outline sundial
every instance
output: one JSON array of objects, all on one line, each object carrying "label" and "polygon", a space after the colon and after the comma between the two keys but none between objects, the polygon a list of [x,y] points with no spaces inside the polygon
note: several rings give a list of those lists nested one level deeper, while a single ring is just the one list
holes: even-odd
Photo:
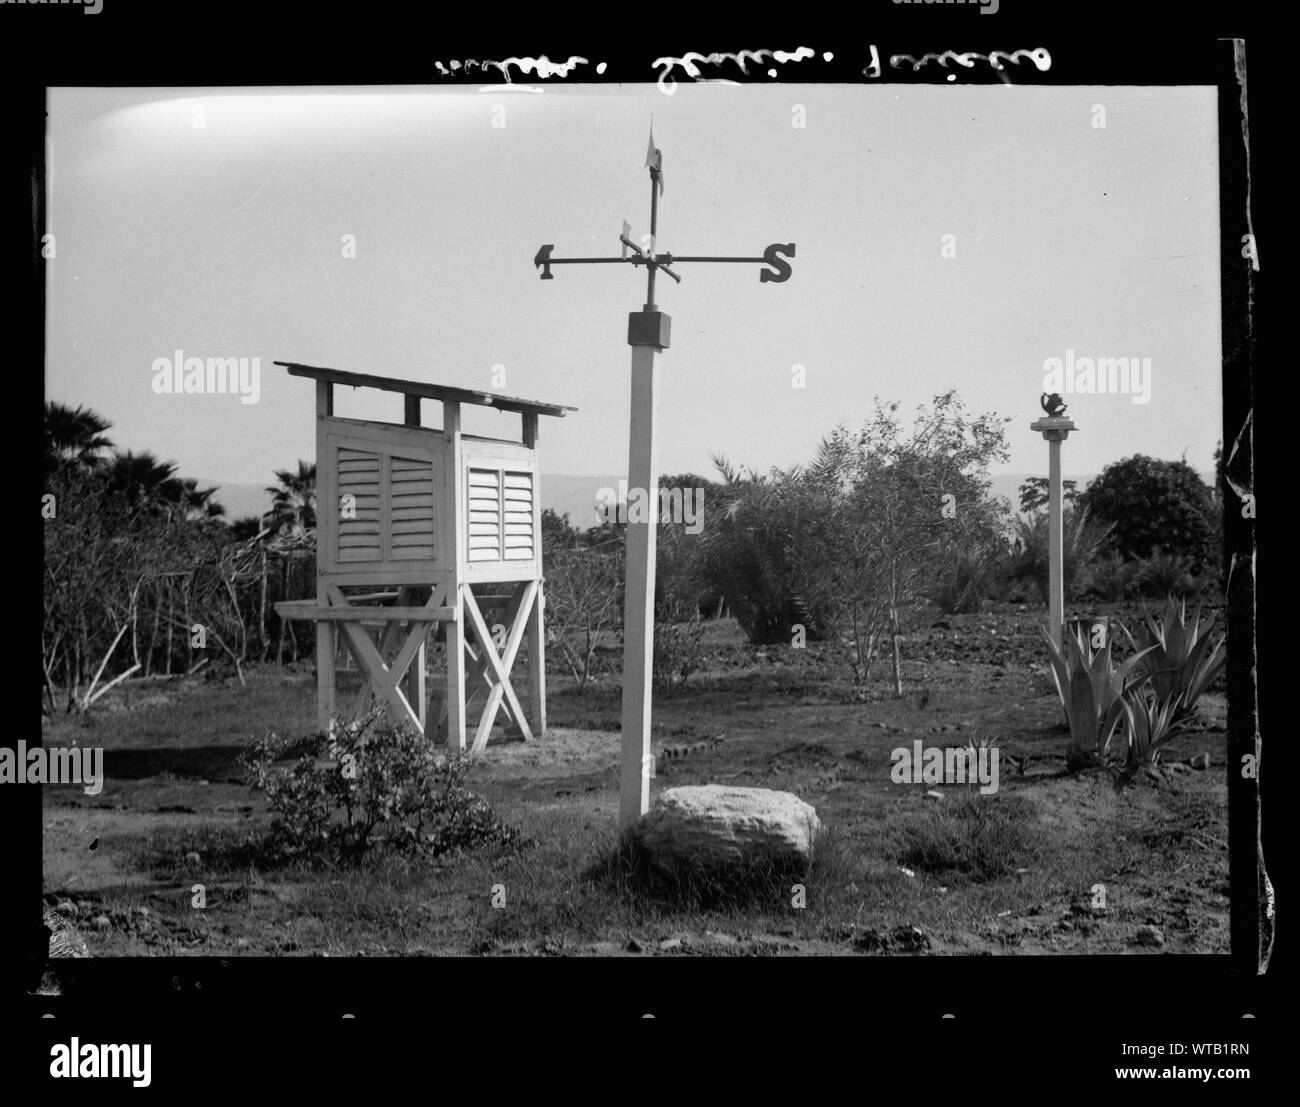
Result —
[{"label": "sundial", "polygon": [[[670,344],[671,319],[655,303],[656,274],[661,271],[679,285],[683,280],[673,267],[697,263],[754,264],[765,266],[759,272],[759,283],[784,283],[792,274],[789,258],[795,257],[795,243],[769,245],[760,256],[696,256],[657,252],[659,200],[663,193],[663,159],[651,131],[646,163],[650,179],[650,232],[641,246],[632,240],[626,220],[619,238],[621,254],[611,257],[552,257],[553,244],[542,245],[533,259],[542,280],[554,280],[553,265],[625,264],[646,269],[646,298],[642,311],[629,313],[628,341],[632,351],[628,487],[630,496],[639,489],[647,503],[659,504],[655,433],[658,409],[660,357]],[[619,822],[629,825],[649,809],[649,781],[653,764],[650,741],[651,723],[654,592],[657,527],[657,509],[648,521],[627,520],[624,620],[624,641]]]}]

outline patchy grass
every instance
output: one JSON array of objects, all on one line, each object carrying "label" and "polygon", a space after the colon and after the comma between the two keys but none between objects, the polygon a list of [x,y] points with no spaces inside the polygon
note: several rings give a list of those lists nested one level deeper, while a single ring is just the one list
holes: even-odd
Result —
[{"label": "patchy grass", "polygon": [[[468,768],[467,783],[536,846],[463,852],[431,862],[380,857],[358,869],[285,862],[264,849],[272,815],[237,762],[245,742],[272,729],[288,736],[313,729],[314,685],[311,667],[250,669],[245,687],[233,680],[154,681],[115,688],[90,715],[47,722],[46,743],[104,746],[106,786],[96,797],[69,785],[44,788],[46,899],[84,936],[92,955],[197,954],[629,954],[1089,953],[1130,951],[1135,928],[1149,922],[1162,927],[1168,952],[1224,952],[1228,937],[1225,754],[1222,696],[1207,696],[1205,730],[1181,735],[1162,756],[1165,766],[1209,751],[1212,771],[1167,770],[1159,782],[1143,777],[1117,796],[1106,774],[1067,774],[1060,707],[1046,677],[1038,611],[1002,608],[982,616],[945,616],[907,628],[903,698],[894,697],[887,665],[877,669],[859,699],[846,666],[824,642],[801,649],[747,646],[730,620],[706,627],[705,666],[676,697],[656,699],[652,744],[658,759],[651,794],[681,784],[719,783],[790,790],[815,806],[828,832],[806,875],[749,873],[729,888],[653,886],[616,834],[620,703],[617,679],[599,675],[584,692],[556,674],[548,694],[549,733],[531,744],[496,737]],[[948,747],[985,736],[1002,753],[1000,791],[988,796],[890,782],[891,750],[914,741]],[[204,885],[206,907],[193,907],[193,885]],[[794,883],[806,884],[806,906],[795,906]],[[1097,884],[1105,887],[1105,909],[1093,910]]]},{"label": "patchy grass", "polygon": [[1031,860],[1029,846],[1033,839],[1036,821],[1034,804],[1024,796],[988,796],[965,794],[953,801],[942,801],[924,812],[908,816],[900,828],[900,836],[904,843],[898,859],[902,864],[935,875],[957,874],[974,881],[988,881],[1005,875]]}]

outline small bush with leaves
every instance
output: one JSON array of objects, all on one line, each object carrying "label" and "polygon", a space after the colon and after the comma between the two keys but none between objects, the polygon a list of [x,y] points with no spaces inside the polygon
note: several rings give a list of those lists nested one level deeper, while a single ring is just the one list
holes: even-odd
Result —
[{"label": "small bush with leaves", "polygon": [[1005,559],[999,549],[987,548],[980,550],[967,550],[959,549],[945,552],[935,573],[935,581],[928,593],[928,597],[943,614],[977,614],[982,611],[985,600],[992,595]]},{"label": "small bush with leaves", "polygon": [[1167,552],[1158,547],[1139,563],[1136,579],[1140,592],[1150,596],[1166,596],[1177,593],[1191,593],[1197,589],[1193,560],[1187,556]]},{"label": "small bush with leaves", "polygon": [[[283,855],[354,862],[375,849],[387,849],[430,858],[458,849],[493,844],[512,846],[525,844],[520,832],[500,821],[484,799],[466,787],[467,758],[445,758],[422,736],[407,724],[390,725],[379,710],[346,725],[336,720],[329,731],[291,740],[270,734],[250,744],[241,760],[253,772],[255,786],[266,793],[273,817],[272,836]],[[284,755],[297,756],[290,765],[283,762]]]},{"label": "small bush with leaves", "polygon": [[1096,559],[1087,574],[1087,593],[1105,602],[1121,602],[1133,596],[1139,589],[1142,565],[1138,562],[1127,559],[1117,551],[1112,551]]},{"label": "small bush with leaves", "polygon": [[670,694],[680,689],[694,672],[700,668],[703,660],[702,640],[704,627],[698,616],[688,622],[676,622],[671,617],[673,613],[666,605],[660,605],[660,612],[655,619],[653,648],[652,679],[654,687],[659,691]]}]

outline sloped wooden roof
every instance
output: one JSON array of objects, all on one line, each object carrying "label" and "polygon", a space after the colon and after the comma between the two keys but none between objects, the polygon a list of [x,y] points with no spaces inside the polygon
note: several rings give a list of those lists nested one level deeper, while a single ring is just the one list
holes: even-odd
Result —
[{"label": "sloped wooden roof", "polygon": [[546,403],[498,394],[493,392],[453,387],[280,361],[273,363],[287,368],[290,374],[355,388],[371,388],[440,401],[453,401],[491,407],[506,411],[563,417],[567,411],[576,411],[577,407]]}]

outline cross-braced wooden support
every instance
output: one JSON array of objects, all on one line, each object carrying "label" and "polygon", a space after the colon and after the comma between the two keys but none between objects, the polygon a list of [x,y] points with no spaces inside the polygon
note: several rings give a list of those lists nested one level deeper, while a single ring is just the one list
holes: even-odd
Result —
[{"label": "cross-braced wooden support", "polygon": [[[318,726],[326,730],[336,709],[332,642],[337,628],[361,670],[363,683],[350,715],[358,718],[376,698],[388,706],[395,720],[410,722],[423,733],[426,719],[425,663],[427,638],[435,623],[457,621],[461,615],[455,606],[442,606],[445,588],[433,586],[425,603],[419,604],[420,588],[401,588],[395,606],[378,606],[357,602],[345,595],[339,586],[330,583],[325,586],[324,602],[292,601],[275,605],[282,617],[315,620],[319,628],[328,627],[331,648],[318,657],[318,670],[330,678],[318,681]],[[364,627],[378,624],[378,643]]]},{"label": "cross-braced wooden support", "polygon": [[[472,752],[480,752],[485,746],[499,713],[503,713],[513,732],[528,740],[545,731],[544,678],[541,674],[545,659],[532,646],[541,632],[541,581],[531,580],[518,583],[498,621],[490,628],[477,599],[468,585],[462,586],[461,592],[463,648],[470,661],[464,684],[464,712],[482,695],[484,705],[474,732]],[[513,686],[511,674],[525,634],[529,634],[533,717],[531,723]],[[450,702],[450,696],[439,713],[438,732],[445,735]]]},{"label": "cross-braced wooden support", "polygon": [[[390,708],[390,717],[411,723],[423,733],[426,711],[425,676],[426,640],[435,620],[412,618],[409,622],[401,617],[392,617],[389,611],[382,611],[386,620],[380,632],[378,645],[358,621],[344,620],[339,623],[347,644],[363,674],[363,684],[353,709],[353,718],[360,717],[374,699],[384,703]],[[339,587],[330,585],[330,598],[339,609],[350,607]],[[441,599],[441,590],[435,587],[423,609],[433,611]],[[411,601],[411,589],[403,589],[398,598],[399,609]],[[395,646],[397,651],[390,662],[387,658]],[[402,626],[406,626],[406,638],[402,640]]]},{"label": "cross-braced wooden support", "polygon": [[[466,714],[481,695],[483,703],[470,748],[477,753],[484,749],[499,715],[503,713],[513,733],[528,741],[545,730],[544,658],[536,643],[544,640],[541,581],[519,581],[503,610],[491,627],[471,587],[462,584],[448,603],[447,586],[435,584],[422,604],[420,587],[405,587],[398,592],[395,606],[374,606],[347,596],[338,585],[326,584],[324,605],[311,601],[291,601],[275,605],[283,617],[309,619],[342,635],[362,674],[362,685],[349,715],[357,719],[376,701],[387,704],[392,719],[409,722],[422,733],[429,733],[426,650],[429,633],[437,622],[446,624],[448,686],[438,710],[435,732],[457,752],[466,751]],[[511,680],[514,665],[526,635],[530,641],[530,712],[526,712]],[[324,654],[321,670],[329,669],[328,696],[320,696],[318,723],[327,730],[336,707],[331,654]],[[378,640],[365,628],[378,625]],[[460,725],[449,728],[453,712]]]}]

